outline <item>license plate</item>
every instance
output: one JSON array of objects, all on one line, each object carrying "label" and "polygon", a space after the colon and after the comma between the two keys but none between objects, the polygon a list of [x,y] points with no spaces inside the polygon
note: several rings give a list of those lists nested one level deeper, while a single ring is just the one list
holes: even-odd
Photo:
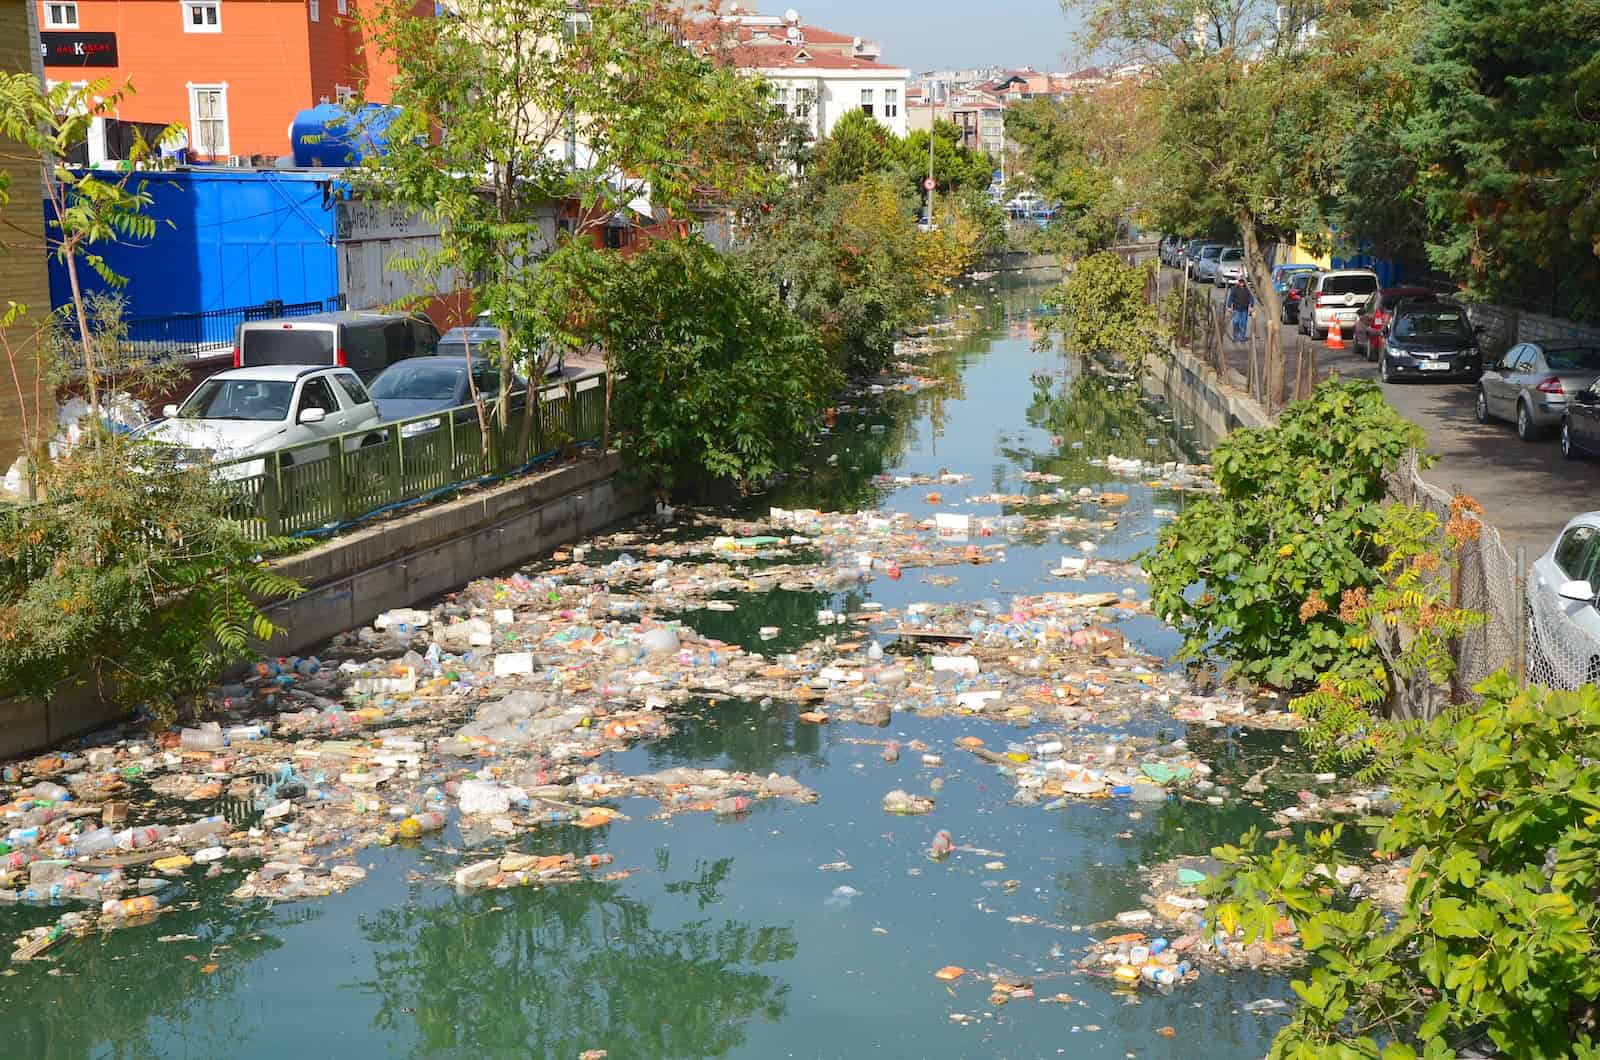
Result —
[{"label": "license plate", "polygon": [[1446,362],[1438,361],[1423,361],[1418,364],[1419,371],[1447,371],[1451,366]]}]

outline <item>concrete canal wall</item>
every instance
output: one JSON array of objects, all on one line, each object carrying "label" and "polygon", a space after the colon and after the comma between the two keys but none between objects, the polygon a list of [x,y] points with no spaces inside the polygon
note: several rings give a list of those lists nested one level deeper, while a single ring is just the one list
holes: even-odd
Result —
[{"label": "concrete canal wall", "polygon": [[269,616],[289,632],[269,645],[274,653],[298,653],[311,649],[338,633],[367,624],[381,612],[434,599],[473,578],[506,569],[643,510],[651,498],[647,489],[619,475],[622,461],[614,454],[599,456],[415,512],[327,542],[277,564],[281,572],[299,580],[307,590],[301,597],[270,609]]},{"label": "concrete canal wall", "polygon": [[[367,624],[382,611],[431,600],[479,576],[506,569],[644,510],[650,499],[649,491],[621,474],[621,458],[608,453],[442,503],[330,540],[280,562],[277,567],[307,588],[305,595],[269,610],[270,617],[289,632],[268,647],[276,655],[312,650],[339,632]],[[92,687],[65,688],[50,700],[0,700],[0,759],[50,747],[120,719],[126,713]]]},{"label": "concrete canal wall", "polygon": [[1148,361],[1142,382],[1147,393],[1160,396],[1173,406],[1184,409],[1187,417],[1197,423],[1207,437],[1220,438],[1237,428],[1266,426],[1271,421],[1263,407],[1230,380],[1224,380],[1215,369],[1190,353],[1174,344],[1168,356]]}]

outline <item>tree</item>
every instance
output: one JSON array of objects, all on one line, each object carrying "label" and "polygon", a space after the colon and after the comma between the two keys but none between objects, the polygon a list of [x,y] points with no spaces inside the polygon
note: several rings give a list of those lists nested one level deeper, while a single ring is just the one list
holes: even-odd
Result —
[{"label": "tree", "polygon": [[1213,853],[1228,867],[1209,888],[1219,901],[1211,916],[1225,930],[1254,940],[1287,917],[1310,958],[1309,973],[1292,985],[1301,1002],[1268,1054],[1275,1058],[1327,1057],[1438,1058],[1473,1055],[1543,1058],[1600,1056],[1600,966],[1594,958],[1600,939],[1600,845],[1596,843],[1594,808],[1600,781],[1600,691],[1591,685],[1576,693],[1522,690],[1504,672],[1479,685],[1483,704],[1409,729],[1385,761],[1393,816],[1376,826],[1376,850],[1387,859],[1410,855],[1403,903],[1388,911],[1369,895],[1334,898],[1332,881],[1345,860],[1337,829],[1266,849],[1255,832]]},{"label": "tree", "polygon": [[923,194],[923,180],[929,175],[929,142],[931,137],[933,144],[932,175],[936,183],[936,193],[941,196],[986,192],[993,180],[994,163],[984,153],[973,151],[961,142],[961,130],[955,123],[940,119],[936,121],[931,135],[928,130],[911,130],[905,138],[891,138],[889,153],[911,182],[913,192]]},{"label": "tree", "polygon": [[1154,273],[1154,262],[1137,265],[1125,264],[1115,253],[1101,252],[1076,262],[1061,285],[1046,296],[1046,302],[1057,309],[1056,315],[1043,320],[1047,329],[1060,332],[1067,349],[1080,354],[1119,356],[1136,371],[1141,370],[1146,355],[1160,342],[1162,330],[1156,309],[1147,299],[1147,290]]},{"label": "tree", "polygon": [[813,162],[806,176],[813,186],[825,188],[853,183],[867,176],[884,172],[895,164],[897,152],[891,152],[890,142],[894,138],[882,125],[859,110],[849,109],[835,124],[828,137],[816,146]]},{"label": "tree", "polygon": [[[142,212],[151,201],[146,176],[134,177],[164,144],[177,140],[181,127],[169,124],[152,142],[137,134],[127,152],[127,164],[114,174],[98,169],[72,167],[66,162],[72,149],[86,141],[94,119],[113,116],[132,88],[125,86],[114,90],[104,78],[76,86],[64,82],[47,89],[30,73],[0,74],[0,139],[20,145],[23,160],[41,160],[47,217],[46,250],[64,265],[69,281],[77,344],[81,352],[84,384],[94,422],[100,422],[101,369],[86,299],[80,283],[80,261],[114,289],[127,282],[107,265],[95,245],[125,239],[149,240],[157,233],[158,221]],[[21,317],[13,303],[5,321],[9,328]],[[99,432],[94,433],[94,445],[100,444]]]},{"label": "tree", "polygon": [[1208,231],[1221,218],[1231,219],[1240,233],[1252,287],[1265,312],[1268,354],[1265,391],[1273,405],[1282,391],[1284,359],[1279,340],[1281,306],[1270,276],[1267,247],[1287,241],[1299,230],[1320,228],[1344,136],[1374,85],[1364,77],[1366,57],[1351,43],[1364,38],[1353,29],[1376,15],[1377,5],[1361,0],[1338,0],[1324,4],[1263,5],[1237,0],[1064,0],[1068,7],[1084,9],[1089,27],[1086,44],[1154,64],[1156,101],[1151,169],[1161,182],[1153,197],[1162,226],[1179,231]]},{"label": "tree", "polygon": [[[621,0],[575,5],[568,0],[474,0],[438,17],[417,16],[410,0],[391,0],[365,28],[399,70],[393,97],[400,113],[388,130],[388,150],[367,159],[364,193],[408,205],[441,226],[439,246],[406,264],[447,288],[470,277],[475,301],[507,336],[497,351],[503,368],[537,377],[553,336],[542,329],[540,261],[565,238],[586,239],[648,200],[650,217],[657,222],[688,221],[696,204],[743,205],[767,199],[782,179],[776,160],[790,130],[761,84],[697,56],[682,45],[670,12]],[[529,401],[521,431],[525,449],[537,409]],[[503,399],[496,410],[504,423],[508,406]]]},{"label": "tree", "polygon": [[655,242],[630,259],[573,249],[557,259],[573,303],[608,307],[606,312],[581,312],[573,323],[588,340],[609,350],[615,366],[630,382],[618,392],[614,411],[619,442],[633,465],[669,487],[711,478],[728,479],[745,488],[758,484],[802,458],[819,416],[843,380],[819,341],[737,257],[724,256],[700,238]]},{"label": "tree", "polygon": [[1373,539],[1384,521],[1385,477],[1422,440],[1421,431],[1394,411],[1371,382],[1330,380],[1318,385],[1309,399],[1287,405],[1274,426],[1236,431],[1217,446],[1213,460],[1219,493],[1190,504],[1161,534],[1142,562],[1150,577],[1153,609],[1183,634],[1185,657],[1214,653],[1245,678],[1285,689],[1305,690],[1325,674],[1364,659],[1376,664],[1369,647],[1350,644],[1356,618],[1340,614],[1344,593],[1377,585],[1385,555]]},{"label": "tree", "polygon": [[1415,185],[1425,206],[1430,229],[1427,250],[1433,263],[1487,298],[1533,294],[1570,306],[1579,315],[1600,315],[1600,154],[1600,59],[1594,43],[1600,31],[1600,9],[1594,4],[1528,0],[1508,4],[1478,0],[1438,0],[1428,6],[1416,59],[1419,104],[1401,136],[1415,164]]}]

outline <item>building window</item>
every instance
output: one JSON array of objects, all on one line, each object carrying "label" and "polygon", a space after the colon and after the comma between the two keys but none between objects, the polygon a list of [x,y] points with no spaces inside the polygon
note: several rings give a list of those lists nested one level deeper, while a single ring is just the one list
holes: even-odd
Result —
[{"label": "building window", "polygon": [[899,89],[885,89],[884,102],[884,117],[896,117],[899,113]]},{"label": "building window", "polygon": [[793,116],[798,120],[810,121],[816,90],[806,87],[795,88]]},{"label": "building window", "polygon": [[337,0],[337,12],[340,16],[344,16],[348,15],[348,0]]},{"label": "building window", "polygon": [[62,3],[53,2],[45,4],[45,22],[47,28],[78,28],[78,6],[76,2]]},{"label": "building window", "polygon": [[319,0],[308,0],[309,8],[309,17],[312,22],[320,22],[320,5]]},{"label": "building window", "polygon": [[198,155],[209,157],[222,157],[229,155],[229,134],[226,93],[226,85],[202,85],[190,84],[190,147]]},{"label": "building window", "polygon": [[349,86],[343,85],[335,85],[335,102],[342,106],[348,105],[355,97],[354,89]]},{"label": "building window", "polygon": [[183,23],[185,32],[197,33],[208,32],[220,32],[220,0],[183,0],[181,7],[183,14]]},{"label": "building window", "polygon": [[860,90],[860,104],[862,112],[869,117],[874,115],[875,111],[874,102],[874,90],[870,88],[864,88]]}]

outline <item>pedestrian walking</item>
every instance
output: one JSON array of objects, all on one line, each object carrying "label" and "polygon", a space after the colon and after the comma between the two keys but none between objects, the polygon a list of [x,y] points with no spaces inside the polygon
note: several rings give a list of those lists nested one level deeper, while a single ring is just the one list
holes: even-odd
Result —
[{"label": "pedestrian walking", "polygon": [[1228,295],[1226,304],[1232,312],[1232,327],[1234,342],[1246,342],[1249,319],[1253,305],[1253,298],[1241,275],[1235,282]]}]

